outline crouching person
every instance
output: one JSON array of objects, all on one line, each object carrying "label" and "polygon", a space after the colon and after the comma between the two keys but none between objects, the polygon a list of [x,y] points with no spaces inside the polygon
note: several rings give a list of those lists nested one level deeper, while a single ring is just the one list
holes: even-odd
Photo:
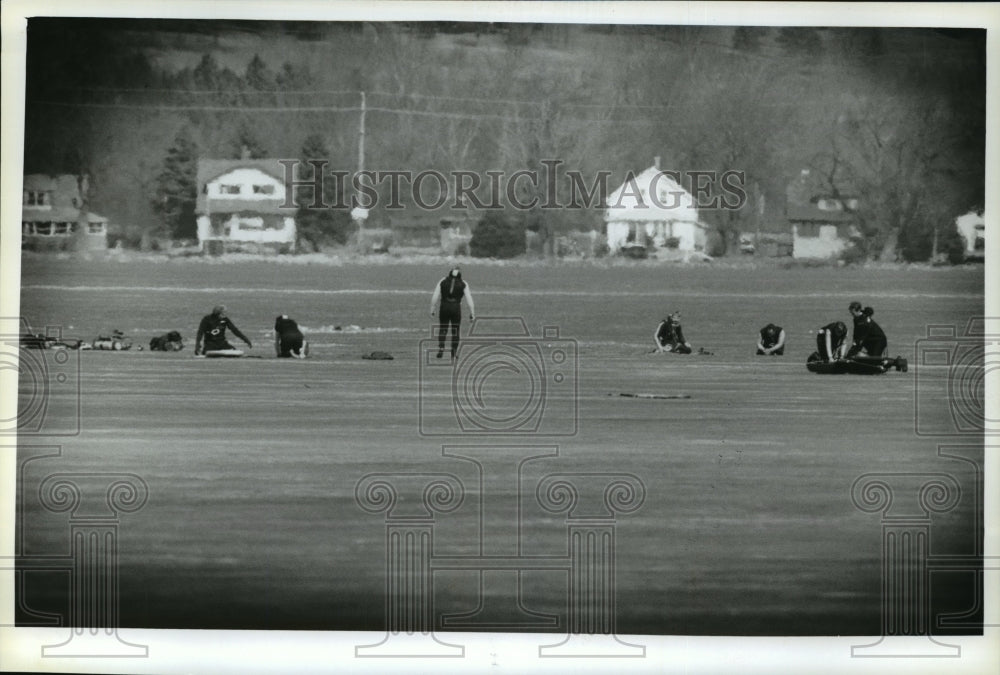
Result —
[{"label": "crouching person", "polygon": [[181,334],[177,331],[171,331],[163,335],[154,337],[150,341],[149,346],[151,351],[159,351],[172,352],[182,350],[184,346]]},{"label": "crouching person", "polygon": [[295,358],[304,359],[308,354],[308,344],[305,340],[303,335],[296,322],[287,315],[281,315],[276,318],[274,327],[276,356],[280,358]]},{"label": "crouching person", "polygon": [[760,330],[756,355],[783,355],[785,346],[786,335],[784,330],[780,326],[770,323]]},{"label": "crouching person", "polygon": [[848,332],[845,324],[839,321],[828,324],[817,331],[817,351],[812,354],[807,361],[821,361],[827,363],[844,359],[847,351],[846,339]]}]

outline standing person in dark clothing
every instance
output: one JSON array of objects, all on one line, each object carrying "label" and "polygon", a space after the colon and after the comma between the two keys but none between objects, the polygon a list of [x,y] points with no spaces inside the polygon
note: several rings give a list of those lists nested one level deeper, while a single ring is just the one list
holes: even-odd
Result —
[{"label": "standing person in dark clothing", "polygon": [[872,318],[874,311],[871,307],[862,308],[861,304],[855,301],[850,304],[849,309],[854,321],[852,345],[848,353],[848,357],[861,356],[882,357],[887,349],[887,339],[883,330]]},{"label": "standing person in dark clothing", "polygon": [[760,336],[757,345],[757,355],[784,355],[784,350],[786,337],[784,329],[772,323],[770,323],[760,330]]},{"label": "standing person in dark clothing", "polygon": [[826,325],[817,332],[817,352],[812,355],[809,360],[821,360],[825,362],[837,361],[844,358],[846,351],[846,339],[848,332],[846,325],[842,322],[835,322]]},{"label": "standing person in dark clothing", "polygon": [[207,352],[222,351],[230,351],[239,352],[226,339],[226,328],[231,329],[234,334],[246,343],[248,348],[252,348],[251,342],[231,321],[228,317],[224,306],[220,305],[213,308],[213,312],[202,319],[197,332],[195,351],[195,356],[204,356]]},{"label": "standing person in dark clothing", "polygon": [[308,344],[304,339],[303,335],[296,322],[287,315],[281,315],[276,318],[274,327],[275,337],[275,350],[278,358],[287,358],[291,357],[303,359],[308,355]]},{"label": "standing person in dark clothing", "polygon": [[445,348],[446,334],[451,333],[451,355],[453,360],[457,352],[460,338],[459,333],[461,318],[461,302],[463,298],[467,299],[471,321],[475,320],[474,302],[469,285],[462,278],[460,267],[456,266],[434,287],[430,315],[435,317],[435,312],[439,312],[439,347],[436,356],[441,359]]},{"label": "standing person in dark clothing", "polygon": [[657,353],[667,353],[690,354],[692,350],[691,345],[685,340],[680,321],[680,312],[676,311],[660,322],[654,334],[657,349]]}]

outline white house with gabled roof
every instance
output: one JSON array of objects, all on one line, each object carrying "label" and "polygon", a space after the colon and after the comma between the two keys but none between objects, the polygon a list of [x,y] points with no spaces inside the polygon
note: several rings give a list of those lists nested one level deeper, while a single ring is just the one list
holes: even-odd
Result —
[{"label": "white house with gabled roof", "polygon": [[706,226],[699,222],[695,199],[675,179],[670,173],[661,170],[658,162],[637,175],[629,173],[622,185],[607,197],[605,216],[607,243],[612,253],[633,245],[667,249],[669,244],[677,244],[669,247],[684,251],[700,251],[704,249],[706,238]]},{"label": "white house with gabled roof", "polygon": [[284,168],[277,160],[263,159],[241,159],[235,160],[201,159],[198,163],[198,192],[196,204],[197,230],[199,245],[204,250],[206,244],[217,241],[221,250],[245,248],[268,248],[283,252],[293,251],[296,240],[295,208],[287,197],[290,189],[285,183]]}]

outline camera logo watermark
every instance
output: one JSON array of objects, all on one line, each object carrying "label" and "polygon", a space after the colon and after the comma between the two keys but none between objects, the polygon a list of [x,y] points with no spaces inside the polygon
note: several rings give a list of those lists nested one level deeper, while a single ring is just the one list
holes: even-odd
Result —
[{"label": "camera logo watermark", "polygon": [[[564,628],[568,635],[558,643],[538,646],[539,658],[644,657],[645,647],[624,642],[616,636],[616,556],[615,530],[618,516],[637,512],[645,500],[645,484],[635,475],[623,473],[551,473],[535,476],[530,469],[533,462],[558,456],[557,446],[476,445],[443,447],[443,455],[475,464],[477,487],[470,491],[454,474],[368,474],[357,482],[355,493],[359,507],[370,513],[385,513],[386,541],[386,637],[376,644],[356,646],[357,657],[463,657],[464,647],[435,637],[434,627],[476,632],[495,630],[536,632]],[[526,575],[554,572],[567,575],[567,618],[532,609],[523,589]],[[474,572],[478,591],[469,611],[445,613],[434,608],[435,573]],[[459,514],[468,494],[477,495],[472,517],[479,525],[477,542],[463,541],[465,552],[447,553],[447,543],[436,538],[437,515]],[[545,514],[565,514],[562,553],[538,555],[523,535],[524,519],[536,519]]]},{"label": "camera logo watermark", "polygon": [[915,346],[915,427],[917,435],[930,436],[961,435],[1000,435],[1000,420],[989,415],[985,393],[985,382],[988,374],[1000,368],[1000,318],[992,317],[971,318],[963,328],[953,324],[930,325],[927,329],[927,336],[918,340]]},{"label": "camera logo watermark", "polygon": [[499,435],[572,436],[578,432],[578,348],[575,340],[560,336],[558,327],[544,327],[540,336],[532,337],[521,317],[486,317],[473,321],[469,335],[461,341],[452,359],[443,358],[445,335],[438,333],[439,327],[432,328],[432,337],[419,342],[419,427],[421,435],[433,437],[475,434]]},{"label": "camera logo watermark", "polygon": [[17,391],[17,404],[16,415],[12,417],[5,413],[0,418],[0,435],[37,436],[75,436],[81,432],[81,380],[80,353],[63,341],[62,328],[58,326],[47,326],[44,333],[33,334],[29,322],[23,318],[0,317],[0,384],[4,391]]},{"label": "camera logo watermark", "polygon": [[[881,513],[881,637],[874,643],[852,646],[851,655],[856,658],[927,657],[959,657],[961,652],[960,646],[942,643],[932,637],[931,614],[931,570],[935,559],[931,544],[932,513],[944,513],[954,509],[962,498],[960,482],[949,473],[866,473],[856,479],[851,489],[851,499],[856,508],[867,513]],[[927,640],[919,643],[897,641],[892,639],[900,636],[926,636]]]},{"label": "camera logo watermark", "polygon": [[[17,625],[69,626],[69,633],[63,642],[41,646],[41,658],[93,658],[148,657],[148,645],[130,643],[119,636],[119,529],[121,514],[134,513],[145,507],[148,497],[148,486],[142,478],[132,473],[65,472],[48,474],[39,482],[37,490],[29,490],[25,480],[27,464],[38,460],[60,457],[61,449],[57,446],[23,446],[19,448],[18,489],[21,499],[18,516],[21,520],[21,533],[16,545],[13,570],[18,584],[18,610],[28,619],[19,621]],[[24,550],[24,515],[29,496],[35,497],[43,510],[56,514],[69,513],[68,553],[44,555],[26,554]],[[38,572],[66,573],[70,579],[66,622],[62,616],[33,610],[26,603],[24,576]]]}]

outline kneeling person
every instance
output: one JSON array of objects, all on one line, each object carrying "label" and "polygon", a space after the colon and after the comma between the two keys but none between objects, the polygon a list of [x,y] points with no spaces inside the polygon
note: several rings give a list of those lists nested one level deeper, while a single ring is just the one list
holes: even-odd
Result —
[{"label": "kneeling person", "polygon": [[276,318],[274,327],[275,337],[275,350],[278,358],[287,358],[291,357],[303,359],[308,355],[308,344],[304,339],[303,335],[296,322],[287,315],[281,315]]},{"label": "kneeling person", "polygon": [[770,323],[760,330],[760,336],[757,345],[757,355],[784,355],[784,350],[786,337],[785,332],[781,327]]},{"label": "kneeling person", "polygon": [[665,353],[669,352],[683,354],[690,354],[692,351],[691,345],[685,340],[680,322],[680,312],[676,311],[666,318],[662,320],[658,326],[654,336],[658,353]]},{"label": "kneeling person", "polygon": [[823,327],[817,331],[817,351],[807,360],[812,361],[820,360],[827,363],[844,359],[847,350],[846,339],[848,331],[846,325],[842,322],[833,322]]},{"label": "kneeling person", "polygon": [[226,329],[231,329],[234,334],[246,343],[248,348],[252,348],[251,342],[232,322],[226,313],[226,308],[220,305],[213,308],[212,314],[204,316],[199,326],[197,333],[195,351],[195,356],[202,356],[210,352],[233,352],[233,356],[243,354],[234,348],[226,339]]}]

